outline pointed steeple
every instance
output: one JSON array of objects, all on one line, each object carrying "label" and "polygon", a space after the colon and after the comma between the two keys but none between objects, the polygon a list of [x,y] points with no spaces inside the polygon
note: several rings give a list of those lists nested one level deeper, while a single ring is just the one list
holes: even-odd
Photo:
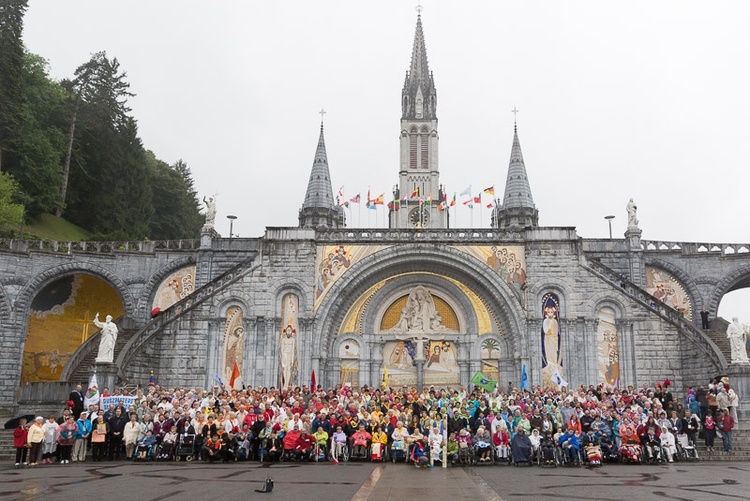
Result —
[{"label": "pointed steeple", "polygon": [[517,130],[517,126],[514,122],[514,135],[502,206],[497,207],[492,216],[493,226],[502,229],[520,229],[538,226],[538,211],[535,206],[524,162]]},{"label": "pointed steeple", "polygon": [[333,196],[333,192],[325,147],[323,122],[321,120],[319,139],[312,167],[304,202],[299,212],[299,226],[317,228],[336,228],[344,226],[344,216],[343,209],[337,205]]},{"label": "pointed steeple", "polygon": [[407,72],[402,93],[402,119],[436,119],[436,91],[432,74],[429,70],[421,18],[421,14],[418,14],[414,38],[410,68]]}]

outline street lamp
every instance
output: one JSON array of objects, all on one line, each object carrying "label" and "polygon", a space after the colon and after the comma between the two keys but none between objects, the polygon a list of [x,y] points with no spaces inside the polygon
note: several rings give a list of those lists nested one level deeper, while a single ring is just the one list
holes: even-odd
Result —
[{"label": "street lamp", "polygon": [[235,219],[236,221],[237,217],[238,216],[232,215],[228,215],[226,216],[230,221],[230,234],[229,236],[230,240],[233,236],[237,236],[238,235],[233,235],[233,224]]},{"label": "street lamp", "polygon": [[609,225],[609,238],[612,239],[612,219],[616,218],[615,217],[614,215],[607,215],[609,216],[605,216],[605,220],[607,220]]}]

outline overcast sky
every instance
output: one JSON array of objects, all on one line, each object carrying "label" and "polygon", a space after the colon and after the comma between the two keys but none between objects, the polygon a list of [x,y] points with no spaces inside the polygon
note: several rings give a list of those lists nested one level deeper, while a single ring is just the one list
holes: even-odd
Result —
[{"label": "overcast sky", "polygon": [[[750,70],[748,65],[750,1],[701,1],[484,1],[458,2],[423,0],[422,16],[429,62],[437,86],[440,178],[451,194],[472,186],[474,193],[492,185],[502,194],[511,149],[514,107],[518,107],[519,136],[541,226],[575,226],[581,237],[608,237],[605,215],[612,214],[614,237],[622,237],[627,223],[625,205],[631,196],[636,201],[644,240],[719,242],[750,242],[750,168]],[[129,101],[145,146],[169,164],[181,158],[191,167],[200,196],[218,194],[217,230],[229,234],[228,214],[238,215],[234,230],[243,237],[261,236],[266,226],[296,226],[318,140],[321,107],[325,109],[325,138],[334,191],[344,186],[345,196],[388,193],[398,180],[400,93],[410,60],[416,18],[415,1],[385,0],[374,2],[332,1],[214,1],[175,0],[115,2],[96,0],[32,0],[26,17],[24,39],[29,50],[48,59],[53,78],[68,78],[94,52],[102,50],[118,58],[136,96]],[[454,226],[489,226],[489,208],[470,217],[466,207],[452,215]],[[355,206],[347,217],[351,226],[368,226],[368,212]],[[733,313],[750,322],[745,306]],[[386,225],[382,212],[369,225]]]}]

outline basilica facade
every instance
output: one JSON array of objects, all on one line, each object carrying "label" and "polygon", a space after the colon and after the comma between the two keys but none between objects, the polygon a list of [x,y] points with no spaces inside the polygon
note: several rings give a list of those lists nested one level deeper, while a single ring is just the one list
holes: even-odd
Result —
[{"label": "basilica facade", "polygon": [[[422,23],[418,16],[410,66],[402,89],[399,162],[388,228],[347,229],[343,209],[335,201],[322,126],[297,226],[267,229],[262,238],[221,238],[208,223],[195,246],[144,242],[132,248],[102,246],[18,248],[0,256],[14,271],[1,275],[0,312],[3,321],[0,407],[12,407],[20,384],[29,398],[35,385],[85,383],[93,371],[110,378],[110,384],[145,385],[152,376],[160,385],[208,388],[217,385],[282,387],[318,384],[466,387],[477,372],[505,387],[526,385],[552,388],[593,384],[613,388],[671,379],[677,389],[702,382],[730,367],[725,353],[707,333],[696,326],[697,311],[705,308],[714,316],[723,295],[750,278],[746,255],[739,248],[734,257],[703,252],[698,245],[642,242],[634,212],[624,239],[583,239],[571,227],[540,227],[517,128],[509,142],[510,159],[504,192],[497,200],[490,228],[452,228],[440,182],[436,84],[428,65]],[[95,361],[100,332],[86,330],[96,311],[113,316],[120,329],[111,364]]]}]

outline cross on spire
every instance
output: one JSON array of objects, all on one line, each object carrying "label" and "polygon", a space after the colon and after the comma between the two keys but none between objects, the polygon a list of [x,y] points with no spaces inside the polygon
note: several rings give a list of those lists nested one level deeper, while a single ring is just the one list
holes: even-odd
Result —
[{"label": "cross on spire", "polygon": [[323,123],[324,117],[324,115],[327,113],[323,108],[318,112],[321,116],[321,124]]},{"label": "cross on spire", "polygon": [[421,13],[423,9],[423,7],[419,2],[415,8],[419,16],[421,16]]}]

